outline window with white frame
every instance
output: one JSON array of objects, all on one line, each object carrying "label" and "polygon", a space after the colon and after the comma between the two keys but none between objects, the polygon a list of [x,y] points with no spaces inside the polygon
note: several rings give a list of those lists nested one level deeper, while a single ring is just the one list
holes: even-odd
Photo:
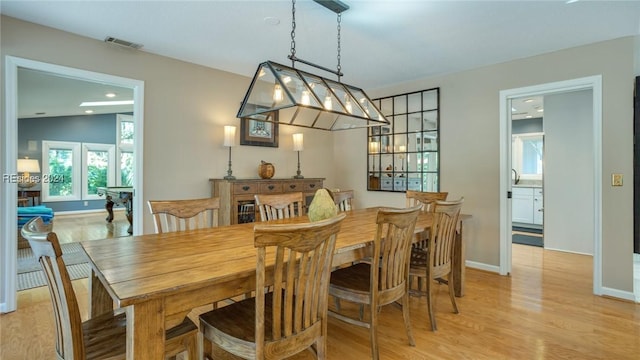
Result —
[{"label": "window with white frame", "polygon": [[[43,145],[43,174],[47,175],[42,182],[42,198],[44,202],[90,200],[101,199],[97,194],[97,187],[112,186],[115,182],[115,177],[117,165],[115,155],[115,144],[101,144],[70,142],[52,141],[44,140]],[[56,181],[46,181],[47,178]]]},{"label": "window with white frame", "polygon": [[119,164],[116,169],[116,182],[117,186],[133,186],[134,166],[134,120],[133,115],[117,114],[117,143],[116,156]]},{"label": "window with white frame", "polygon": [[544,152],[543,133],[529,133],[525,134],[512,135],[512,158],[513,168],[518,172],[521,179],[542,180],[543,168],[543,158]]},{"label": "window with white frame", "polygon": [[87,200],[95,200],[101,198],[97,192],[98,187],[112,186],[115,182],[116,171],[115,152],[115,145],[111,144],[102,144],[82,143],[82,199]]},{"label": "window with white frame", "polygon": [[[42,201],[46,202],[59,201],[66,201],[81,200],[81,158],[80,143],[55,141],[42,141],[42,152],[43,166],[42,173],[44,174],[42,184]],[[55,182],[51,181],[44,181],[47,179],[55,179]]]}]

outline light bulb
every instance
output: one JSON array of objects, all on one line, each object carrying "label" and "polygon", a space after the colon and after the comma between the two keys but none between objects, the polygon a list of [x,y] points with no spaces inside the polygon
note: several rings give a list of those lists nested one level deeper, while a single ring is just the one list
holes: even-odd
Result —
[{"label": "light bulb", "polygon": [[283,100],[283,92],[281,87],[279,84],[275,84],[274,88],[273,99],[275,102],[279,102]]},{"label": "light bulb", "polygon": [[324,108],[328,110],[332,110],[332,100],[330,96],[326,96],[324,102]]},{"label": "light bulb", "polygon": [[309,92],[305,90],[306,91],[302,91],[301,99],[301,103],[304,105],[310,105],[310,97]]},{"label": "light bulb", "polygon": [[346,98],[345,105],[346,111],[351,114],[352,114],[353,109],[352,104],[349,98]]}]

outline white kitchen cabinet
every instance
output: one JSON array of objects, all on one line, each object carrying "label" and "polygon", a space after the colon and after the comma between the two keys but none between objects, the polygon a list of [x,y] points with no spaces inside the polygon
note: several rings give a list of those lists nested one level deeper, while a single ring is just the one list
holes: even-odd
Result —
[{"label": "white kitchen cabinet", "polygon": [[523,187],[514,187],[512,190],[512,221],[514,222],[532,224],[534,221],[533,213],[534,201],[534,195],[533,188]]},{"label": "white kitchen cabinet", "polygon": [[540,188],[534,188],[533,203],[533,223],[539,225],[543,225],[543,190]]}]

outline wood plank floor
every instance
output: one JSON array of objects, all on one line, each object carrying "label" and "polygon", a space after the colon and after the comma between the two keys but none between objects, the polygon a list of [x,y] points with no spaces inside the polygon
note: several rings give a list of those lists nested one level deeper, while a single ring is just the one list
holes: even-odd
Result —
[{"label": "wood plank floor", "polygon": [[[594,359],[636,360],[640,358],[640,305],[628,302],[592,295],[592,258],[588,256],[549,251],[537,247],[513,245],[513,274],[508,277],[472,269],[467,270],[467,295],[458,299],[460,314],[453,314],[445,286],[438,286],[435,301],[435,308],[439,330],[431,333],[424,298],[411,298],[412,326],[417,346],[409,347],[405,334],[400,310],[393,306],[385,306],[380,313],[379,345],[381,359]],[[0,316],[0,359],[55,359],[53,321],[46,287],[20,292],[18,297],[19,311]],[[331,319],[329,324],[328,359],[355,360],[370,358],[369,337],[366,329],[353,326]],[[87,315],[87,280],[77,280],[74,284],[82,309],[84,319]],[[293,359],[312,359],[309,353],[302,353]],[[104,223],[96,222],[96,226],[105,227]],[[100,230],[86,230],[96,234]]]}]

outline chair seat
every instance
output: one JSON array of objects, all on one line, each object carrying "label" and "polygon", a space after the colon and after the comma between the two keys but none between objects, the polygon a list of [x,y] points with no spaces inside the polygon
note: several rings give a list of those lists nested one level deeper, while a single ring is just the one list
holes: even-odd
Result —
[{"label": "chair seat", "polygon": [[367,295],[370,291],[370,273],[371,265],[368,263],[359,263],[354,265],[336,270],[332,272],[330,282],[330,294],[333,287],[334,290],[338,289],[347,290],[351,292],[356,291]]},{"label": "chair seat", "polygon": [[[216,331],[224,333],[234,338],[251,343],[255,343],[255,298],[249,298],[208,312],[200,315],[201,325],[205,325],[203,331],[207,336],[207,331]],[[265,327],[265,341],[270,341],[273,339],[272,332],[272,310],[273,298],[272,293],[265,294],[265,313],[264,317]]]},{"label": "chair seat", "polygon": [[[126,359],[126,313],[115,314],[111,312],[90,319],[82,323],[86,356],[87,359]],[[191,336],[197,332],[197,326],[188,317],[182,323],[170,329],[166,333],[166,345],[167,349],[175,347],[173,343],[182,341],[183,337],[187,336]]]}]

